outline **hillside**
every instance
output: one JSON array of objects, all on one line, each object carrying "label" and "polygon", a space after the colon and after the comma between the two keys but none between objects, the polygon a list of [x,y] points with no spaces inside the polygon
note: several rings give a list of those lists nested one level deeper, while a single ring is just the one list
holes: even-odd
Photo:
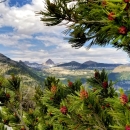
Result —
[{"label": "hillside", "polygon": [[8,77],[9,75],[13,74],[18,75],[24,79],[24,82],[27,82],[25,83],[29,82],[38,83],[42,82],[44,78],[41,76],[37,75],[37,72],[31,68],[30,68],[27,66],[21,61],[18,62],[14,61],[7,57],[2,54],[0,54],[0,71],[1,69],[0,73],[3,74]]},{"label": "hillside", "polygon": [[79,68],[81,64],[75,61],[72,61],[70,62],[57,65],[57,67],[61,67],[70,68],[77,68],[78,69]]},{"label": "hillside", "polygon": [[57,67],[62,67],[72,69],[76,68],[74,69],[90,69],[95,70],[93,69],[98,69],[102,70],[103,68],[108,70],[112,70],[116,67],[122,64],[114,64],[100,63],[93,61],[87,61],[83,63],[79,63],[75,61],[72,61],[70,62],[57,65]]},{"label": "hillside", "polygon": [[50,59],[49,59],[44,63],[47,65],[54,65],[55,63]]},{"label": "hillside", "polygon": [[115,68],[114,69],[112,72],[115,73],[126,72],[130,72],[130,66],[128,65],[121,65]]},{"label": "hillside", "polygon": [[111,70],[120,65],[122,64],[112,64],[104,63],[100,63],[92,61],[87,61],[85,62],[82,64],[81,64],[80,68],[83,69],[89,68],[90,69],[104,69],[102,68],[109,70]]},{"label": "hillside", "polygon": [[109,75],[109,79],[113,80],[114,81],[118,81],[115,86],[116,87],[122,87],[126,90],[129,90],[130,84],[130,66],[128,65],[121,65],[119,66],[114,68],[113,70]]}]

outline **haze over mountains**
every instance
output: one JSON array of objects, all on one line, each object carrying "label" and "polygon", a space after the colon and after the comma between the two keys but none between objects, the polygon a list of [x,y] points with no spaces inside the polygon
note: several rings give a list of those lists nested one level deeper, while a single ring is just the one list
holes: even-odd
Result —
[{"label": "haze over mountains", "polygon": [[37,63],[33,62],[35,63],[31,63],[28,61],[23,62],[28,66],[36,69],[41,69],[41,70],[46,68],[53,67],[62,67],[68,69],[101,69],[105,68],[106,69],[111,70],[118,66],[123,65],[121,64],[114,64],[100,63],[93,61],[87,61],[83,63],[81,63],[74,61],[69,62],[65,63],[59,63],[55,64],[51,59],[48,59],[46,62],[41,64]]},{"label": "haze over mountains", "polygon": [[122,68],[123,70],[125,66],[125,69],[126,71],[130,69],[130,67],[129,69],[130,65],[129,64],[125,65],[121,64],[114,64],[100,63],[93,61],[87,61],[83,63],[80,63],[76,61],[73,61],[65,63],[60,63],[56,64],[50,59],[49,59],[44,63],[38,64],[40,63],[33,62],[35,63],[31,63],[28,61],[20,61],[18,62],[14,61],[0,53],[0,63],[4,63],[14,67],[24,68],[23,70],[27,69],[28,71],[28,67],[29,67],[33,68],[37,70],[41,70],[51,67],[62,67],[68,69],[93,69],[91,70],[96,69],[102,69],[104,68],[108,70],[113,70],[113,72],[120,72]]},{"label": "haze over mountains", "polygon": [[87,61],[83,63],[81,63],[74,61],[69,62],[65,63],[60,63],[56,64],[50,59],[49,59],[44,63],[38,64],[40,63],[33,62],[35,63],[31,63],[28,61],[18,61],[20,62],[14,61],[0,53],[0,69],[1,74],[3,74],[7,76],[12,74],[19,75],[23,77],[24,81],[30,85],[30,84],[34,85],[36,82],[43,83],[44,79],[48,76],[55,76],[55,77],[60,79],[63,83],[65,80],[65,83],[67,79],[71,79],[73,82],[76,78],[80,78],[83,83],[85,83],[87,78],[90,76],[92,76],[94,72],[93,70],[96,69],[101,70],[104,68],[106,69],[104,70],[109,70],[109,80],[115,81],[120,80],[118,81],[120,82],[116,83],[115,87],[122,87],[126,90],[130,88],[130,64],[124,64],[126,65],[120,64],[112,64],[100,63],[93,61]]},{"label": "haze over mountains", "polygon": [[75,61],[73,61],[66,63],[57,65],[57,67],[64,67],[68,68],[81,69],[104,69],[102,68],[109,69],[113,69],[118,66],[123,64],[114,64],[100,63],[93,61],[87,61],[83,63],[79,63]]}]

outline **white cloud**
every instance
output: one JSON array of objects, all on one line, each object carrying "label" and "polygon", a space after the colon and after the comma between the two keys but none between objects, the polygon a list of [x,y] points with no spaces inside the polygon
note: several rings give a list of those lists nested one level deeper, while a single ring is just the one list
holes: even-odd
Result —
[{"label": "white cloud", "polygon": [[121,51],[121,50],[116,51],[116,49],[114,48],[95,48],[88,50],[87,50],[83,47],[84,48],[77,49],[71,48],[67,43],[66,45],[66,49],[64,46],[60,48],[56,49],[52,49],[51,51],[43,50],[44,49],[37,51],[24,50],[22,51],[12,51],[8,53],[11,53],[14,60],[20,60],[24,61],[29,60],[27,61],[43,63],[48,59],[51,58],[55,63],[64,62],[77,61],[81,63],[85,62],[89,60],[90,60],[102,63],[120,63],[124,64],[129,62],[127,60],[128,58],[126,53]]},{"label": "white cloud", "polygon": [[0,4],[0,16],[2,16],[2,18],[0,20],[0,26],[10,26],[14,27],[17,32],[18,33],[27,34],[31,34],[41,32],[45,32],[49,30],[50,31],[55,32],[54,30],[60,29],[61,31],[61,26],[59,27],[50,27],[44,26],[43,22],[40,21],[40,17],[42,16],[38,15],[40,16],[36,16],[36,12],[44,9],[45,8],[44,6],[44,2],[40,0],[33,0],[31,5],[29,4],[27,4],[21,7],[14,7],[16,6],[10,7],[3,3]]},{"label": "white cloud", "polygon": [[[0,5],[0,26],[11,26],[15,29],[13,33],[5,34],[0,34],[0,44],[5,45],[3,46],[11,46],[15,50],[11,50],[7,52],[3,52],[5,55],[5,53],[11,56],[10,58],[14,59],[15,60],[22,60],[35,61],[40,63],[44,62],[49,58],[50,58],[56,62],[66,62],[74,60],[82,63],[86,61],[91,60],[99,62],[110,63],[126,63],[128,62],[128,58],[126,53],[120,50],[117,51],[115,48],[92,48],[89,50],[87,50],[83,47],[79,49],[76,49],[72,48],[70,44],[63,40],[63,36],[61,33],[61,31],[66,28],[63,26],[46,27],[40,20],[40,16],[36,16],[35,11],[39,11],[44,9],[44,4],[42,0],[32,0],[32,4],[31,5],[27,4],[21,7],[10,7],[6,4],[2,3]],[[30,46],[31,47],[35,46],[29,42],[25,40],[22,44],[19,40],[28,39],[33,39],[32,34],[36,34],[37,33],[44,33],[42,34],[48,33],[45,35],[41,36],[37,36],[36,35],[35,40],[40,40],[47,47],[51,47],[55,45],[57,47],[50,50],[46,50],[42,48],[38,51],[34,50],[30,50]]]},{"label": "white cloud", "polygon": [[[26,38],[29,39],[31,39],[33,37],[28,35],[23,34],[11,33],[8,34],[0,34],[0,44],[4,46],[8,46],[9,48],[9,46],[13,47],[17,47],[22,46],[23,42],[22,44],[18,41]],[[28,47],[33,45],[30,45],[30,43],[26,43],[28,42],[24,43],[24,46],[28,46]]]}]

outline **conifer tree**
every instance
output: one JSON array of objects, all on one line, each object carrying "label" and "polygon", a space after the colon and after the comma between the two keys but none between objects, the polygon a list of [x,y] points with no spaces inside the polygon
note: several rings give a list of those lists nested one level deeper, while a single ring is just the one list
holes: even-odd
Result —
[{"label": "conifer tree", "polygon": [[76,47],[77,48],[82,47],[85,43],[89,43],[86,48],[90,48],[93,45],[105,46],[109,44],[118,49],[122,49],[129,54],[130,52],[130,43],[129,45],[130,37],[130,21],[129,23],[130,15],[130,7],[129,0],[75,0],[77,1],[69,0],[56,0],[52,1],[50,0],[46,0],[44,4],[46,5],[44,10],[38,12],[37,14],[38,14],[42,15],[41,20],[42,21],[48,26],[52,26],[60,24],[65,24],[68,29],[63,32],[64,33],[69,35],[68,41],[72,44],[72,47]]},{"label": "conifer tree", "polygon": [[[29,99],[30,101],[29,97],[28,100],[25,100],[25,97],[28,95],[23,92],[23,86],[19,83],[21,83],[21,79],[17,76],[12,75],[9,79],[3,78],[5,77],[0,77],[0,104],[1,108],[0,111],[0,128],[1,130],[5,130],[9,127],[10,127],[14,130],[36,130],[37,122],[37,115],[35,111],[35,105],[29,105]],[[27,91],[28,87],[26,90]]]},{"label": "conifer tree", "polygon": [[125,93],[121,88],[118,92],[113,86],[115,83],[108,79],[108,75],[104,70],[100,71],[96,70],[95,71],[94,75],[87,80],[87,85],[83,85],[80,80],[73,82],[68,80],[68,84],[64,84],[59,80],[54,77],[50,77],[46,78],[43,87],[36,87],[35,95],[32,95],[34,105],[29,105],[29,101],[25,99],[26,95],[23,90],[23,86],[20,84],[21,80],[19,77],[12,75],[12,78],[6,79],[3,77],[0,78],[0,104],[1,108],[0,113],[0,130],[6,130],[7,126],[12,127],[13,130],[130,130],[130,96],[125,94]]}]

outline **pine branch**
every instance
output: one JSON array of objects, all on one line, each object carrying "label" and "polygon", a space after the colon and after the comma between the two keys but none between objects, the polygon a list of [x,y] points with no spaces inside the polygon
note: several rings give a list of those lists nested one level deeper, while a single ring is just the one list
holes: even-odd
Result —
[{"label": "pine branch", "polygon": [[[29,129],[26,125],[23,119],[23,114],[22,101],[22,90],[21,92],[19,87],[20,94],[19,97],[20,95],[19,106],[19,110],[17,110],[14,106],[14,105],[9,102],[7,105],[7,108],[11,109],[11,111],[13,111],[17,116],[20,120],[21,121],[21,125],[25,127],[26,130],[30,130]],[[19,111],[21,112],[18,112]]]},{"label": "pine branch", "polygon": [[[98,124],[98,127],[100,130],[107,130],[107,129],[103,123],[102,119],[100,118],[98,114],[96,114],[93,110],[93,114]],[[97,127],[97,126],[93,126],[96,127]]]},{"label": "pine branch", "polygon": [[102,24],[108,23],[108,20],[107,22],[103,21],[97,21],[91,20],[93,21],[86,21],[84,20],[80,23],[84,24],[88,23],[87,24],[89,23],[93,24],[97,24],[101,23]]},{"label": "pine branch", "polygon": [[24,126],[26,130],[30,130],[29,129],[26,125],[22,117],[15,108],[12,108],[12,109],[16,114],[20,120],[22,125]]}]

